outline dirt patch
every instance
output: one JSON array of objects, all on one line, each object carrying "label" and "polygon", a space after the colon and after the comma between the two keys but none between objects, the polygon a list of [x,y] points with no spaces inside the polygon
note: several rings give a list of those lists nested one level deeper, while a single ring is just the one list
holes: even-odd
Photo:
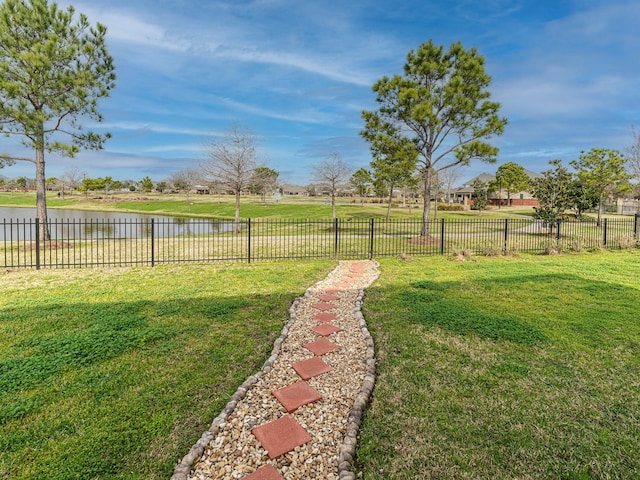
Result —
[{"label": "dirt patch", "polygon": [[441,239],[437,237],[429,236],[421,236],[410,238],[407,243],[414,245],[437,246],[441,246]]},{"label": "dirt patch", "polygon": [[[60,241],[48,241],[40,243],[40,250],[49,250],[70,249],[74,247],[71,243]],[[30,243],[20,247],[20,251],[32,251],[36,249],[36,243]]]}]

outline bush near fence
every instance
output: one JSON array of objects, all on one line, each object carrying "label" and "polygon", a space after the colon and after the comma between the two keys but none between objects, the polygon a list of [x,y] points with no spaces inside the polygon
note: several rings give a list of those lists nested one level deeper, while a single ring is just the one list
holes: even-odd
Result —
[{"label": "bush near fence", "polygon": [[532,219],[433,220],[428,223],[429,237],[421,237],[422,220],[379,220],[373,219],[299,220],[245,219],[240,222],[240,233],[234,233],[236,225],[228,220],[198,219],[107,220],[98,222],[79,220],[49,220],[50,242],[39,239],[38,219],[0,222],[0,266],[5,269],[24,268],[57,268],[149,265],[172,263],[231,261],[250,261],[277,259],[326,258],[371,258],[384,256],[449,254],[454,251],[463,251],[476,254],[522,252],[541,252],[603,248],[628,248],[638,246],[640,215],[623,219],[606,219],[601,227],[590,221],[561,221],[551,224]]}]

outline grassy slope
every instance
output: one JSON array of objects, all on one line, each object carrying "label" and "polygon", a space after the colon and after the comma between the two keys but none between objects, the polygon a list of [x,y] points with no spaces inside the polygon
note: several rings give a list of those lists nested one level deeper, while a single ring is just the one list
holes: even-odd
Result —
[{"label": "grassy slope", "polygon": [[107,478],[112,479],[169,478],[173,467],[200,436],[242,382],[261,367],[288,317],[290,303],[332,268],[331,262],[315,262],[228,266],[158,267],[154,269],[23,271],[0,276],[0,322],[0,478],[33,479]]},{"label": "grassy slope", "polygon": [[640,430],[640,325],[637,308],[640,303],[640,255],[620,252],[576,256],[485,259],[463,263],[440,258],[426,258],[407,263],[392,259],[382,260],[382,276],[365,298],[365,314],[376,341],[379,360],[379,376],[370,410],[367,414],[358,455],[365,479],[470,478],[567,478],[636,478],[640,473],[640,458],[637,453]]}]

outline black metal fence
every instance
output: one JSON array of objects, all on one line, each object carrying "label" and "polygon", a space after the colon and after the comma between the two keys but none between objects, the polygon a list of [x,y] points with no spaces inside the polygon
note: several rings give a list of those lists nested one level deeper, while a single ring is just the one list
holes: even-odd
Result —
[{"label": "black metal fence", "polygon": [[40,238],[38,219],[11,220],[0,223],[0,266],[6,269],[153,265],[172,263],[229,261],[246,261],[291,258],[370,258],[395,255],[424,255],[447,254],[458,251],[492,255],[511,252],[543,252],[550,249],[579,251],[584,249],[603,248],[611,249],[637,247],[640,239],[640,215],[619,219],[605,219],[600,227],[593,221],[576,222],[562,221],[552,224],[532,219],[433,220],[424,225],[421,220],[396,220],[386,221],[374,219],[301,220],[246,219],[240,222],[200,219],[104,220],[95,221],[50,219],[47,225],[50,239]]}]

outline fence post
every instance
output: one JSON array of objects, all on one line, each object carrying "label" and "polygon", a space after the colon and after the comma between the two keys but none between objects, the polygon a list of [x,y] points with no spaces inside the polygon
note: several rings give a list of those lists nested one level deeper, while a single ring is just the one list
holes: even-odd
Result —
[{"label": "fence post", "polygon": [[441,235],[440,250],[440,254],[444,256],[445,246],[445,242],[444,238],[445,232],[445,220],[443,217],[441,220]]},{"label": "fence post", "polygon": [[248,250],[247,254],[248,262],[249,264],[251,261],[251,218],[249,218],[247,222],[247,237]]},{"label": "fence post", "polygon": [[370,220],[370,241],[369,256],[369,260],[373,260],[374,240],[374,220],[373,216]]},{"label": "fence post", "polygon": [[603,230],[603,246],[606,247],[607,245],[607,218],[604,219]]},{"label": "fence post", "polygon": [[336,257],[338,256],[339,236],[338,229],[339,221],[338,223],[338,218],[335,218],[334,221],[335,240],[334,241],[334,256]]},{"label": "fence post", "polygon": [[154,267],[155,265],[155,219],[151,217],[151,266]]},{"label": "fence post", "polygon": [[39,220],[37,217],[35,220],[35,231],[36,263],[36,269],[39,270],[40,268],[40,239]]},{"label": "fence post", "polygon": [[557,225],[556,224],[557,229],[556,238],[557,242],[559,242],[561,237],[561,225],[562,221],[561,219],[557,219],[556,221]]},{"label": "fence post", "polygon": [[509,219],[505,217],[504,232],[504,236],[503,241],[504,239],[503,248],[503,254],[506,255],[508,250],[508,223]]},{"label": "fence post", "polygon": [[634,237],[637,241],[638,237],[638,228],[640,220],[640,213],[636,213],[634,219],[635,219],[634,224]]}]

